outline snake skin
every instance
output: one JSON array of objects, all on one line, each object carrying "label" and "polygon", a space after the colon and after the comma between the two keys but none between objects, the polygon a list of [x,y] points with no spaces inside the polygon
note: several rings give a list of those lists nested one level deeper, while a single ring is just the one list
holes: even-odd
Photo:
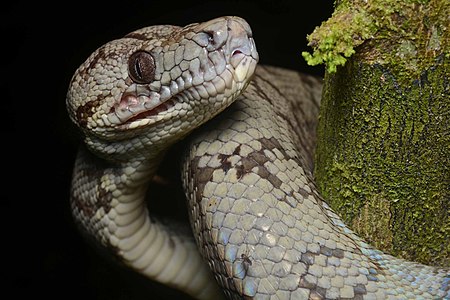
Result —
[{"label": "snake skin", "polygon": [[257,299],[441,299],[449,296],[450,271],[410,262],[387,255],[371,247],[349,229],[324,201],[318,192],[312,177],[312,152],[314,139],[314,125],[317,119],[320,94],[317,89],[320,84],[316,79],[290,71],[266,66],[259,66],[251,83],[247,89],[227,111],[208,124],[191,143],[184,167],[184,184],[188,194],[191,221],[198,243],[221,285],[230,299],[241,299],[245,297]]},{"label": "snake skin", "polygon": [[[151,279],[181,290],[197,299],[219,299],[225,294],[229,299],[422,299],[436,299],[449,297],[450,271],[409,262],[386,255],[366,244],[341,222],[318,194],[311,175],[321,83],[318,79],[279,68],[260,66],[255,70],[258,57],[250,28],[242,18],[224,17],[184,27],[170,26],[154,26],[135,31],[96,50],[75,73],[68,91],[67,104],[70,117],[80,129],[84,140],[74,166],[71,194],[71,204],[74,217],[87,238],[128,266]],[[226,111],[204,126],[196,135],[186,155],[183,167],[183,180],[189,203],[191,223],[196,241],[186,226],[150,215],[146,203],[149,183],[154,177],[161,161],[169,147],[231,105]],[[209,269],[197,249],[197,245],[209,265]]]}]

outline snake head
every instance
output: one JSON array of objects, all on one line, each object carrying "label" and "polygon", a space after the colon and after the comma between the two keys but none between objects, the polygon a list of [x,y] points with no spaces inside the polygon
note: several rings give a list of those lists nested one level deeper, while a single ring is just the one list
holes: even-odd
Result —
[{"label": "snake head", "polygon": [[96,152],[120,155],[138,149],[148,151],[147,146],[167,145],[183,136],[227,107],[246,87],[256,67],[258,56],[250,27],[245,20],[238,17],[222,17],[202,23],[192,24],[182,27],[168,25],[158,25],[144,28],[130,33],[123,38],[112,41],[97,49],[76,71],[70,83],[66,101],[70,117],[75,124],[83,131],[87,145]]}]

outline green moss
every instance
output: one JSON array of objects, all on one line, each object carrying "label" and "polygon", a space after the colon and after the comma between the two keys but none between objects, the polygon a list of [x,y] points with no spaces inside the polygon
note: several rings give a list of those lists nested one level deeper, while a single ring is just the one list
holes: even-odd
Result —
[{"label": "green moss", "polygon": [[310,65],[326,63],[327,71],[319,121],[316,166],[316,175],[319,187],[332,206],[343,216],[344,221],[371,243],[385,251],[412,260],[450,267],[450,208],[448,204],[450,197],[450,99],[449,61],[450,57],[450,1],[446,0],[342,0],[335,3],[336,7],[333,16],[308,36],[309,44],[314,50],[313,54],[301,53]]},{"label": "green moss", "polygon": [[366,39],[373,35],[376,31],[372,18],[363,10],[357,7],[355,11],[350,11],[342,6],[338,6],[334,13],[332,18],[325,22],[310,35],[308,37],[309,45],[313,47],[314,51],[312,55],[307,52],[303,52],[302,55],[309,65],[315,65],[325,63],[329,72],[335,72],[337,66],[342,65],[346,62],[346,59],[355,53],[354,48],[362,43]]},{"label": "green moss", "polygon": [[[441,55],[430,68],[423,70],[418,80],[410,79],[408,84],[400,83],[392,69],[381,65],[358,62],[353,58],[335,74],[327,73],[320,115],[315,174],[319,188],[332,207],[342,216],[344,221],[373,245],[394,255],[430,264],[450,266],[450,208],[448,204],[450,197],[450,128],[450,83],[448,70],[449,62],[445,55]],[[405,55],[415,50],[405,44]]]},{"label": "green moss", "polygon": [[313,49],[313,53],[303,52],[302,55],[309,65],[315,65],[325,63],[327,71],[332,73],[336,72],[337,66],[344,65],[348,58],[355,54],[362,54],[368,61],[390,64],[403,64],[402,70],[419,75],[420,71],[426,69],[433,64],[433,60],[437,53],[445,52],[448,57],[450,44],[448,30],[448,16],[450,12],[450,0],[411,0],[407,1],[377,0],[370,1],[358,0],[343,0],[336,2],[335,10],[331,18],[324,22],[307,37],[309,44]]}]

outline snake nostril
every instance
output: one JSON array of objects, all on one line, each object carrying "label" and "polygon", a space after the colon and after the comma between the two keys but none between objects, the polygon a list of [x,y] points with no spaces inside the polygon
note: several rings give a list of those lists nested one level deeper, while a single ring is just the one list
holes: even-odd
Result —
[{"label": "snake nostril", "polygon": [[216,42],[214,38],[214,32],[212,31],[205,31],[206,36],[207,34],[208,39],[208,43],[211,45],[215,45]]}]

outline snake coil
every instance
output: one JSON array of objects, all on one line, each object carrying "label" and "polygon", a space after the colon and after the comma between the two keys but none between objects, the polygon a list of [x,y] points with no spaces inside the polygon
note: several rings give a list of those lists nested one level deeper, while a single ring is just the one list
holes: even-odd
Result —
[{"label": "snake coil", "polygon": [[[80,129],[84,140],[74,166],[71,193],[73,216],[85,234],[129,267],[151,279],[181,290],[198,299],[210,299],[224,296],[233,299],[430,299],[450,297],[450,271],[409,262],[384,254],[365,243],[345,225],[320,196],[311,175],[321,84],[317,78],[292,71],[268,66],[256,67],[258,56],[250,27],[245,20],[238,17],[224,17],[182,27],[167,25],[146,27],[104,45],[95,51],[74,73],[67,95],[67,106],[71,119]],[[211,119],[196,134],[186,152],[182,169],[184,187],[189,203],[191,224],[194,235],[149,213],[145,198],[152,193],[147,188],[168,148]]]}]

